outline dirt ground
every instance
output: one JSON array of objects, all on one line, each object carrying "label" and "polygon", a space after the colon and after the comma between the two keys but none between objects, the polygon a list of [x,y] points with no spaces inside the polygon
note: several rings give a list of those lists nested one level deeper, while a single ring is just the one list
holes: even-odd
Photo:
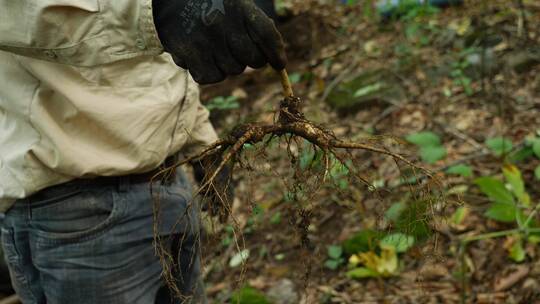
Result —
[{"label": "dirt ground", "polygon": [[[514,228],[513,224],[499,222],[483,216],[491,201],[475,187],[474,177],[501,176],[501,168],[509,159],[490,152],[488,139],[502,136],[512,141],[515,152],[527,145],[526,139],[540,131],[540,57],[534,57],[540,49],[540,3],[525,0],[525,10],[521,10],[519,1],[466,1],[464,5],[425,15],[420,13],[396,20],[381,21],[366,5],[341,5],[324,1],[288,1],[290,17],[279,25],[287,44],[290,61],[288,69],[293,78],[295,93],[303,99],[305,113],[310,119],[331,129],[340,137],[355,140],[390,136],[403,143],[391,145],[395,150],[420,163],[436,173],[439,183],[430,188],[429,182],[404,183],[402,177],[411,173],[407,167],[398,168],[392,158],[370,153],[359,153],[362,160],[354,164],[372,184],[373,189],[353,180],[345,180],[345,187],[334,184],[314,189],[306,184],[306,189],[313,192],[302,203],[290,198],[293,166],[282,144],[270,145],[264,153],[246,152],[245,166],[235,171],[236,197],[233,213],[234,222],[223,224],[208,221],[204,248],[206,281],[209,295],[215,303],[231,302],[230,296],[247,285],[265,295],[273,303],[540,303],[540,246],[536,243],[524,242],[525,257],[518,262],[508,257],[512,238],[488,238],[472,242],[460,253],[460,242],[464,237]],[[338,267],[327,267],[328,246],[340,246],[362,230],[390,231],[395,228],[384,216],[395,203],[416,200],[430,200],[421,216],[430,232],[399,256],[399,270],[388,276],[356,279],[347,274],[349,254],[341,254]],[[268,69],[249,72],[218,85],[203,87],[203,100],[208,104],[217,97],[234,96],[235,107],[212,111],[212,118],[220,133],[225,134],[240,122],[253,121],[271,122],[280,100],[279,78],[274,71]],[[421,158],[414,145],[405,143],[408,135],[427,130],[438,134],[446,151],[445,157],[428,162]],[[354,101],[333,96],[343,83],[373,72],[386,87],[356,90]],[[511,161],[521,172],[532,202],[540,201],[539,181],[533,172],[540,163],[539,158],[530,157]],[[465,164],[472,169],[472,177],[449,174],[446,169],[458,164]],[[458,209],[465,206],[468,213],[457,222],[452,220]],[[241,252],[250,252],[240,262],[233,262]],[[265,303],[262,299],[249,302],[243,298],[241,303]]]}]

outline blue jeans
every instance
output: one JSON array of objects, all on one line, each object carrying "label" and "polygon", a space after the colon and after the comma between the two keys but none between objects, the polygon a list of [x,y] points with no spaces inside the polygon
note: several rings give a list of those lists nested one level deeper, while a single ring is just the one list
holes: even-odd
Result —
[{"label": "blue jeans", "polygon": [[[49,188],[29,198],[18,201],[5,215],[2,228],[2,243],[14,287],[24,303],[71,304],[96,304],[202,303],[206,303],[203,287],[200,279],[199,228],[199,218],[198,209],[192,199],[190,186],[182,173],[176,179],[167,184],[156,182],[153,186],[154,190],[151,195],[149,182],[131,183],[129,177],[90,180],[86,181],[80,180]],[[178,289],[185,298],[173,300],[164,283],[162,276],[163,269],[154,246],[154,201],[159,203],[158,231],[161,245],[172,253],[174,280]]]}]

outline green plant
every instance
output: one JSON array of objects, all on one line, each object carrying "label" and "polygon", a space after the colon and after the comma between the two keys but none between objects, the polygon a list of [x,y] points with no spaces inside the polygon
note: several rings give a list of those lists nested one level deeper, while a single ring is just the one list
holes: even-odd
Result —
[{"label": "green plant", "polygon": [[327,250],[328,258],[324,264],[326,268],[333,270],[335,270],[344,263],[345,259],[343,257],[343,249],[341,246],[331,245],[333,246],[328,246]]},{"label": "green plant", "polygon": [[494,137],[496,138],[491,138],[486,140],[486,145],[490,148],[494,155],[499,157],[504,156],[508,154],[512,151],[513,147],[513,145],[512,141],[506,138],[502,137]]},{"label": "green plant", "polygon": [[[470,55],[478,52],[478,48],[471,47],[463,50],[458,53],[455,60],[449,64],[451,68],[450,74],[450,78],[451,77],[455,86],[463,88],[463,90],[468,97],[474,94],[474,90],[472,86],[473,80],[467,75],[466,70],[470,68],[471,64],[468,58]],[[451,96],[451,91],[448,90],[443,93],[447,96]]]},{"label": "green plant", "polygon": [[450,223],[456,226],[461,225],[468,214],[469,214],[470,210],[466,206],[462,206],[458,208],[457,209],[453,214],[450,219]]},{"label": "green plant", "polygon": [[466,94],[469,96],[473,95],[474,91],[472,87],[472,79],[465,74],[465,69],[469,66],[469,62],[466,60],[462,60],[451,63],[452,70],[450,76],[452,77],[454,85],[462,87]]},{"label": "green plant", "polygon": [[253,204],[252,206],[252,210],[251,214],[248,218],[245,226],[243,230],[243,233],[248,234],[252,233],[257,227],[263,219],[266,212],[265,208],[260,204]]},{"label": "green plant", "polygon": [[356,254],[360,252],[366,252],[375,249],[380,239],[384,238],[384,233],[379,231],[369,229],[365,229],[357,233],[352,237],[348,239],[343,242],[343,248],[345,253],[349,255]]},{"label": "green plant", "polygon": [[[540,134],[538,134],[539,136],[533,138],[528,141],[528,143],[534,155],[539,159],[540,159]],[[535,173],[535,178],[540,181],[540,165],[539,165],[535,168],[534,175]]]},{"label": "green plant", "polygon": [[302,74],[298,73],[292,73],[290,74],[289,75],[289,79],[292,84],[294,84],[299,83],[302,79]]},{"label": "green plant", "polygon": [[420,155],[423,161],[432,164],[440,160],[445,158],[447,154],[446,148],[442,145],[440,137],[436,134],[427,130],[422,132],[414,133],[406,137],[407,141],[417,146],[420,150]]},{"label": "green plant", "polygon": [[222,240],[220,244],[224,247],[228,247],[234,240],[234,227],[230,225],[228,225],[224,228],[225,232],[225,235]]},{"label": "green plant", "polygon": [[399,261],[398,254],[405,252],[414,245],[415,241],[414,237],[412,236],[400,233],[393,233],[385,236],[378,242],[377,249],[364,252],[359,252],[353,255],[349,258],[349,268],[351,268],[347,273],[348,278],[358,279],[378,277],[388,277],[396,275],[399,273]]},{"label": "green plant", "polygon": [[270,223],[276,225],[280,224],[282,221],[282,217],[281,212],[276,212],[270,219]]},{"label": "green plant", "polygon": [[471,167],[467,165],[461,164],[453,166],[452,166],[447,169],[446,172],[448,174],[452,174],[459,175],[463,177],[470,177],[473,175],[473,171]]},{"label": "green plant", "polygon": [[429,5],[418,5],[418,1],[411,0],[413,1],[401,1],[396,11],[396,15],[401,16],[405,23],[405,35],[408,40],[419,46],[427,46],[430,42],[430,37],[439,32],[439,28],[434,24],[426,21],[424,17],[429,17],[439,13],[440,10],[436,7]]},{"label": "green plant", "polygon": [[423,219],[419,219],[425,211],[426,202],[405,200],[394,204],[385,212],[385,217],[392,225],[393,231],[385,232],[367,229],[359,232],[343,243],[344,252],[350,256],[348,265],[350,269],[347,273],[348,278],[357,279],[393,276],[399,274],[399,254],[404,253],[414,245],[417,241],[422,239],[429,234],[429,228]]},{"label": "green plant", "polygon": [[234,304],[271,304],[271,302],[266,298],[264,294],[253,288],[248,286],[247,286],[240,289],[233,293],[231,297],[231,303]]},{"label": "green plant", "polygon": [[206,108],[210,111],[217,110],[228,110],[237,109],[241,106],[239,105],[237,97],[233,96],[223,97],[225,96],[219,96],[212,99],[206,104]]},{"label": "green plant", "polygon": [[513,223],[515,228],[501,231],[492,232],[464,238],[461,242],[461,246],[465,247],[468,243],[479,240],[491,238],[508,237],[512,240],[511,246],[507,246],[509,253],[509,257],[516,262],[520,262],[525,259],[523,247],[524,241],[533,241],[537,239],[540,234],[540,228],[536,219],[540,208],[540,203],[533,204],[527,191],[520,171],[515,165],[507,164],[502,169],[504,178],[504,182],[493,177],[482,177],[475,180],[475,184],[479,187],[480,191],[490,199],[492,203],[484,214],[488,218],[500,222],[509,224]]}]

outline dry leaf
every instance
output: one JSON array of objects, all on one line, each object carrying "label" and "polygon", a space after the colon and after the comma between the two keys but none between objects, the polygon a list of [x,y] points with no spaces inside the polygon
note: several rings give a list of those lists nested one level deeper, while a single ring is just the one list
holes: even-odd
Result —
[{"label": "dry leaf", "polygon": [[510,288],[523,279],[529,274],[530,268],[527,266],[522,265],[524,266],[520,266],[516,267],[515,271],[512,272],[508,275],[504,277],[500,278],[495,281],[494,286],[495,291],[502,291],[506,290]]}]

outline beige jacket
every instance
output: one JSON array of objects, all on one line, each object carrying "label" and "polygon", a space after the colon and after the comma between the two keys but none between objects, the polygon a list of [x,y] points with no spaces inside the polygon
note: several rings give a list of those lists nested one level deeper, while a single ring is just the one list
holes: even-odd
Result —
[{"label": "beige jacket", "polygon": [[200,105],[197,87],[187,72],[176,67],[169,56],[163,52],[153,24],[150,0],[0,0],[0,212],[7,210],[17,199],[26,197],[44,188],[81,177],[125,175],[153,170],[168,156],[181,150],[186,151],[210,144],[217,137],[208,119],[208,112]]}]

